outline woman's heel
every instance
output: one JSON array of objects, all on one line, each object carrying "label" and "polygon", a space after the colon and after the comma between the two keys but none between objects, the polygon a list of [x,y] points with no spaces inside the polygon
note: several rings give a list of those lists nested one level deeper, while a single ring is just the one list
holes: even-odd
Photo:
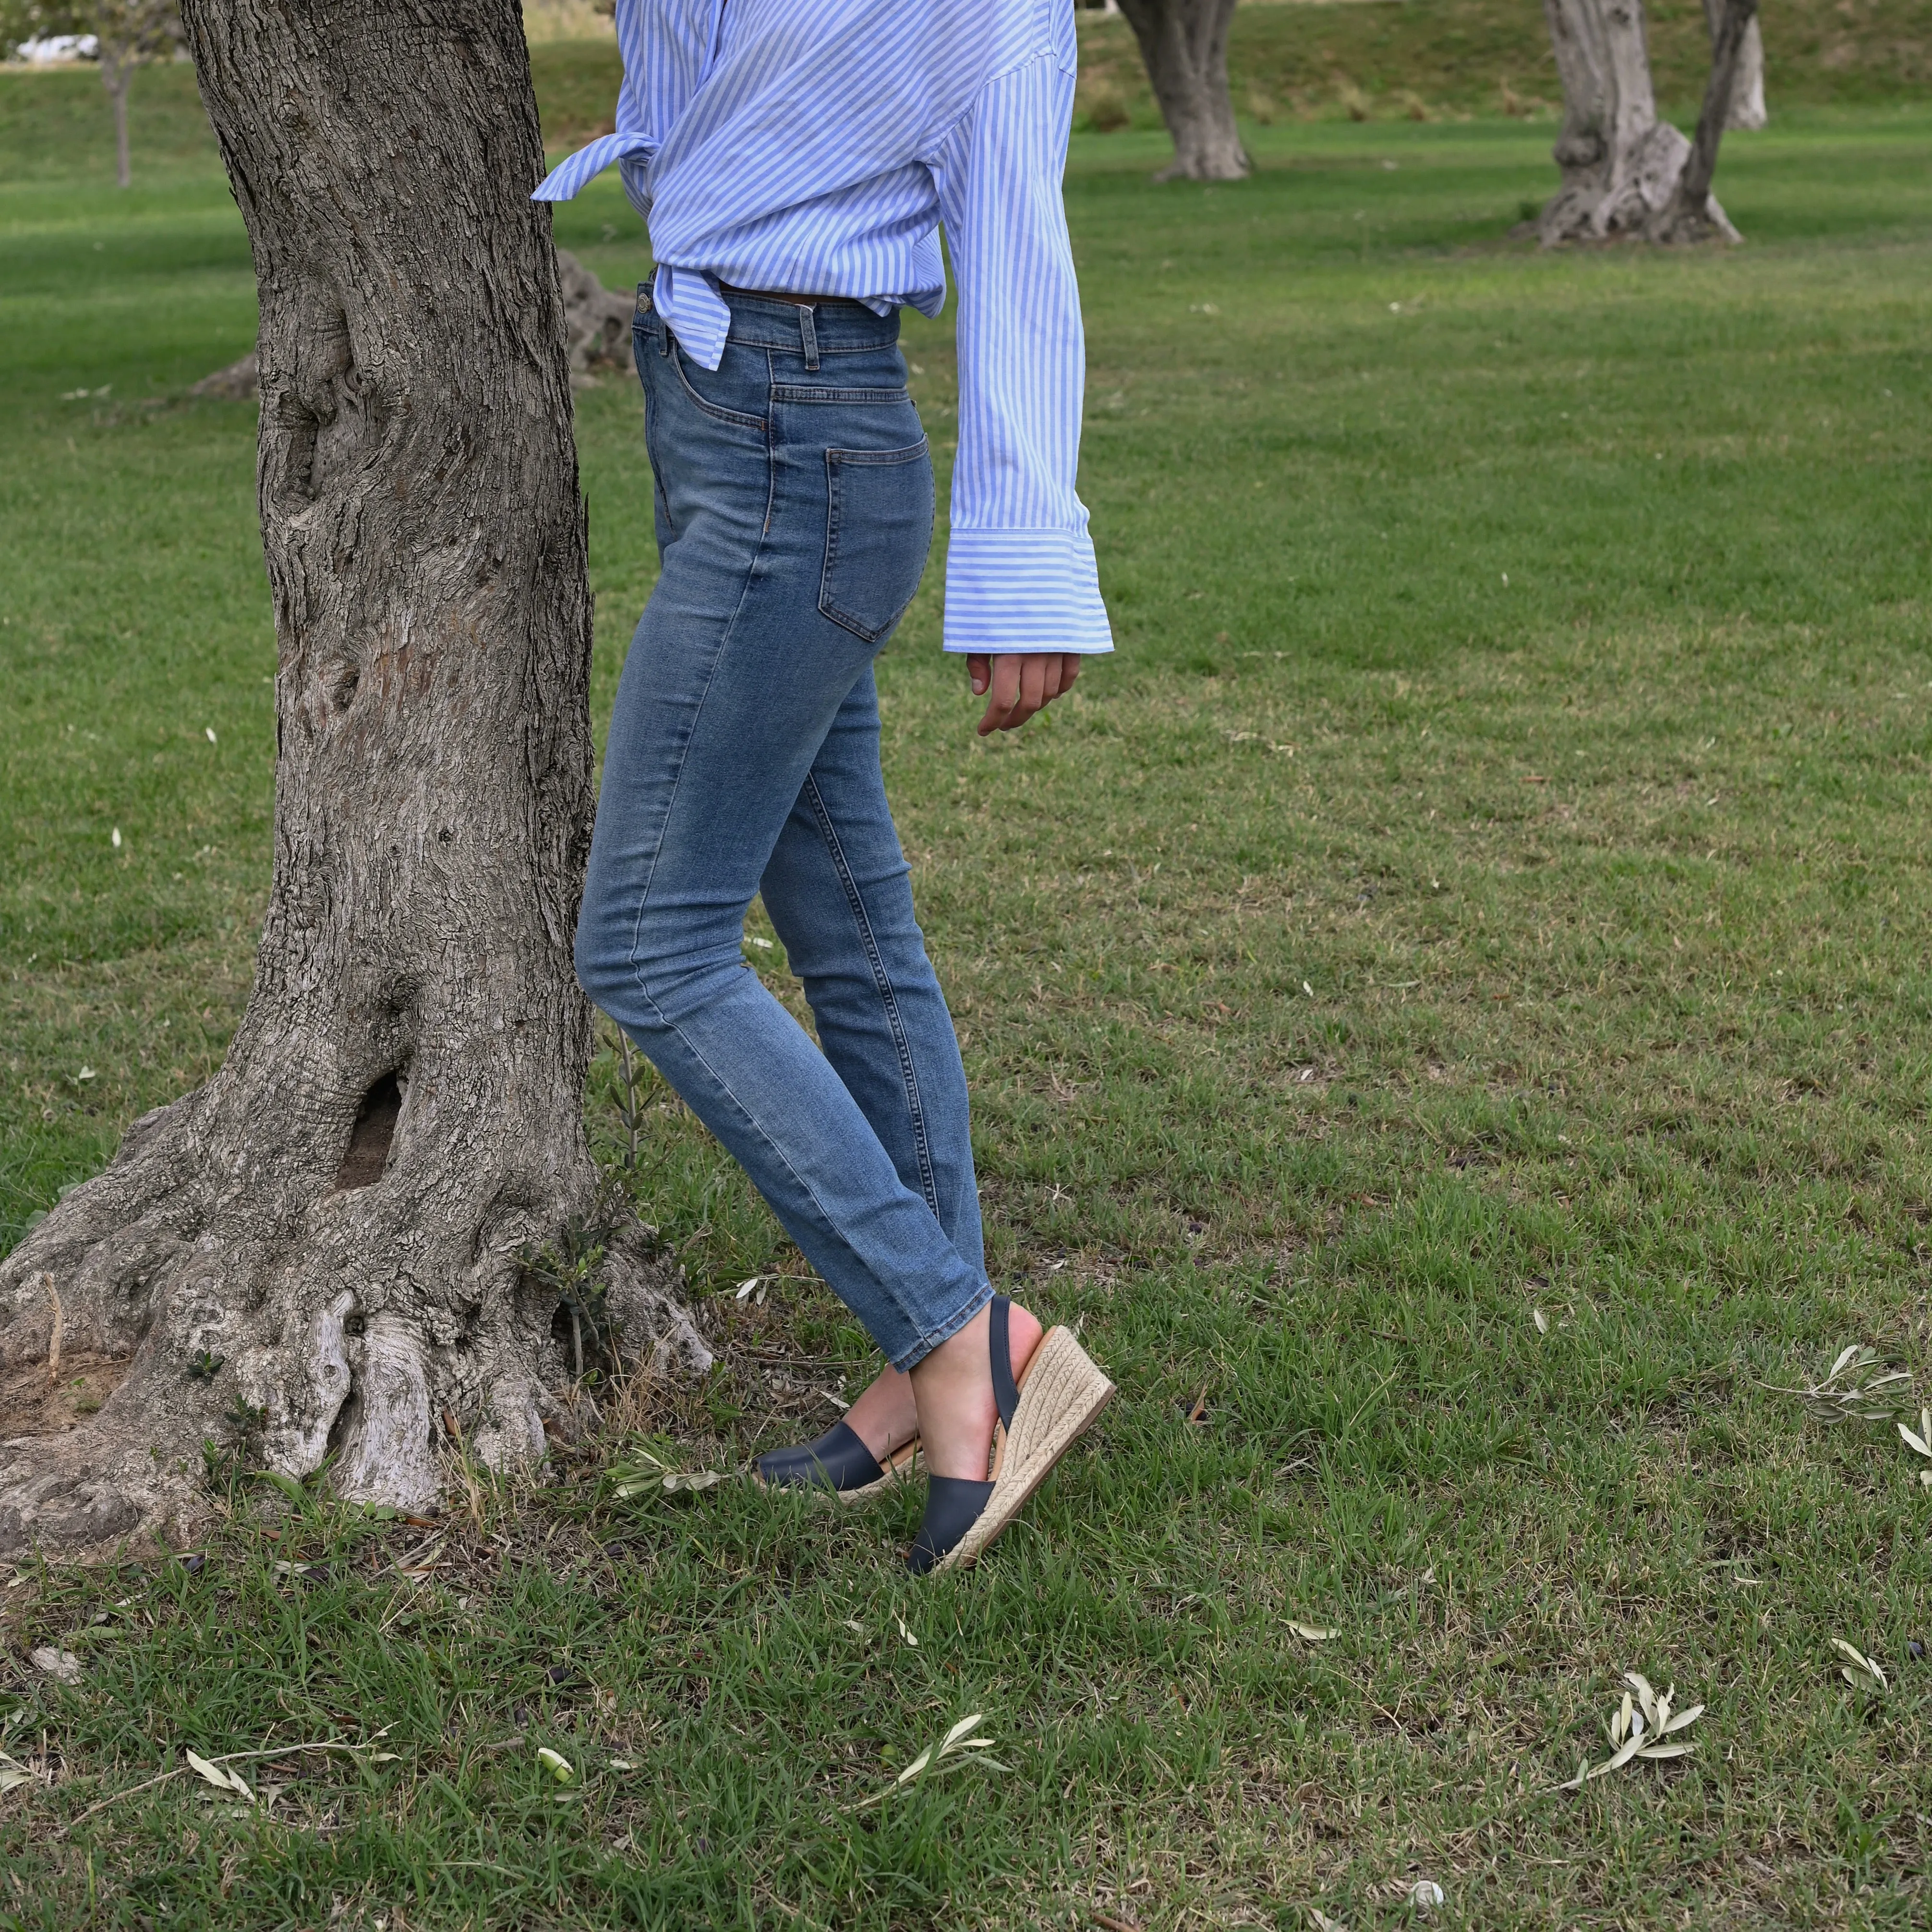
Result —
[{"label": "woman's heel", "polygon": [[[949,1482],[943,1490],[929,1478],[927,1516],[908,1560],[916,1572],[946,1570],[969,1564],[1015,1517],[1060,1459],[1100,1415],[1115,1392],[1114,1386],[1067,1328],[1054,1328],[1045,1334],[1016,1383],[1010,1366],[1005,1298],[996,1298],[991,1336],[994,1385],[1003,1420],[996,1433],[990,1484]],[[984,1492],[983,1506],[968,1520],[961,1520],[976,1498],[974,1492]]]}]

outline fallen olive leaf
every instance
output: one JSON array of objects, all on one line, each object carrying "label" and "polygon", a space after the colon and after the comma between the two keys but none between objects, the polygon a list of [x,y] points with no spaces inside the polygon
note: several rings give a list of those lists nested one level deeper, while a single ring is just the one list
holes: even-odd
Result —
[{"label": "fallen olive leaf", "polygon": [[693,1472],[673,1472],[663,1476],[661,1486],[665,1491],[676,1493],[707,1490],[725,1480],[722,1473],[712,1471],[702,1471]]},{"label": "fallen olive leaf", "polygon": [[1876,1661],[1844,1640],[1835,1637],[1831,1640],[1832,1645],[1848,1662],[1840,1666],[1840,1673],[1846,1682],[1857,1688],[1876,1688],[1881,1692],[1888,1692],[1889,1686],[1882,1670]]},{"label": "fallen olive leaf", "polygon": [[1665,1742],[1665,1738],[1688,1727],[1703,1714],[1706,1706],[1700,1702],[1680,1712],[1673,1712],[1674,1685],[1660,1695],[1642,1672],[1624,1673],[1625,1692],[1606,1727],[1612,1755],[1593,1767],[1586,1759],[1579,1762],[1575,1776],[1552,1788],[1558,1791],[1580,1790],[1587,1783],[1638,1760],[1666,1760],[1690,1754],[1695,1747],[1692,1742]]},{"label": "fallen olive leaf", "polygon": [[252,1804],[254,1801],[254,1794],[239,1774],[226,1767],[205,1759],[189,1748],[183,1752],[187,1765],[210,1786],[232,1795],[238,1795]]},{"label": "fallen olive leaf", "polygon": [[990,1758],[970,1759],[955,1754],[993,1748],[994,1739],[972,1735],[983,1721],[983,1713],[974,1712],[958,1720],[937,1745],[926,1748],[898,1774],[891,1785],[862,1801],[856,1808],[868,1808],[920,1778],[931,1768],[950,1768],[949,1759],[956,1764],[974,1762],[1005,1773],[1011,1768]]}]

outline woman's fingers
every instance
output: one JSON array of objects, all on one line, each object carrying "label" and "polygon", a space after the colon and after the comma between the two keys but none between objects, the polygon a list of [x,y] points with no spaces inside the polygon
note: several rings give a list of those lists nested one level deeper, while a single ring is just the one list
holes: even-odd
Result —
[{"label": "woman's fingers", "polygon": [[985,654],[969,654],[967,659],[970,689],[975,696],[986,694],[990,682],[989,658]]},{"label": "woman's fingers", "polygon": [[1058,696],[1069,690],[1079,672],[1078,653],[1018,652],[968,657],[969,670],[974,694],[988,694],[988,707],[976,729],[982,736],[999,730],[1016,730]]},{"label": "woman's fingers", "polygon": [[1018,700],[1020,679],[1020,654],[998,654],[991,658],[987,709],[977,728],[979,735],[986,736],[997,730],[1012,728],[1011,715]]},{"label": "woman's fingers", "polygon": [[[1021,706],[1024,713],[1021,722],[1036,714],[1048,701],[1052,693],[1048,690],[1046,682],[1048,659],[1047,654],[1028,654],[1023,660],[1021,680]],[[1054,688],[1057,691],[1058,681],[1056,674]]]}]

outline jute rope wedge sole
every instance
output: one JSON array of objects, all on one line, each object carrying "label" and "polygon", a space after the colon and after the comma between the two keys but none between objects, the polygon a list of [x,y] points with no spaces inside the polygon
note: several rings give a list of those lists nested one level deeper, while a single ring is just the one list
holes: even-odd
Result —
[{"label": "jute rope wedge sole", "polygon": [[[1115,1387],[1066,1328],[1057,1327],[1046,1332],[1016,1382],[1007,1345],[1006,1298],[996,1297],[991,1340],[995,1391],[1002,1418],[995,1431],[991,1481],[982,1484],[929,1477],[928,1514],[910,1560],[915,1570],[945,1571],[970,1565],[1013,1519],[1060,1460],[1099,1416],[1115,1393]],[[948,1547],[934,1551],[932,1536],[938,1517],[970,1503],[976,1492],[984,1495],[983,1507]]]},{"label": "jute rope wedge sole", "polygon": [[920,1454],[920,1439],[916,1436],[910,1442],[888,1454],[881,1466],[883,1472],[879,1478],[856,1489],[835,1490],[834,1493],[840,1502],[849,1504],[878,1496],[910,1481],[916,1472]]}]

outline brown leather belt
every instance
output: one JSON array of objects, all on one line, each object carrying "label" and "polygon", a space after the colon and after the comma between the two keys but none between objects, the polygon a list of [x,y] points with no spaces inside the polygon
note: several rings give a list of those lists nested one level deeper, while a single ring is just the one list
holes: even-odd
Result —
[{"label": "brown leather belt", "polygon": [[850,298],[801,294],[796,292],[760,290],[742,288],[720,281],[718,285],[720,292],[728,296],[788,304],[800,307],[844,306],[862,308],[865,305]]}]

